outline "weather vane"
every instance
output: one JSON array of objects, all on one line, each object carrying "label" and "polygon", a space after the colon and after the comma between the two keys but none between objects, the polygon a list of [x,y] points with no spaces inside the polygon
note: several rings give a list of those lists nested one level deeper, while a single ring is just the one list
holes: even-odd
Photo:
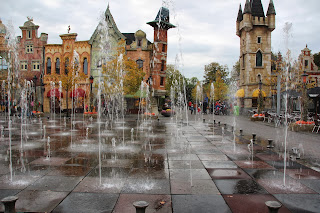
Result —
[{"label": "weather vane", "polygon": [[69,24],[68,29],[68,33],[70,33],[71,28]]},{"label": "weather vane", "polygon": [[33,21],[33,17],[27,16],[28,21],[32,21],[31,22]]}]

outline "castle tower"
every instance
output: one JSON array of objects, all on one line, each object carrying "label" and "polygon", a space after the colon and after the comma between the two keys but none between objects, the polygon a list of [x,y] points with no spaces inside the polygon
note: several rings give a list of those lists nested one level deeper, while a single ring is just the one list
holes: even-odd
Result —
[{"label": "castle tower", "polygon": [[174,28],[176,27],[169,22],[169,11],[167,8],[161,7],[154,21],[146,23],[154,28],[154,42],[153,59],[150,77],[152,78],[152,86],[154,90],[154,96],[164,96],[166,92],[165,87],[166,75],[167,53],[167,32],[170,28]]},{"label": "castle tower", "polygon": [[240,4],[240,6],[236,23],[236,33],[240,38],[240,77],[239,81],[240,89],[244,91],[244,96],[240,97],[240,106],[248,109],[253,108],[257,108],[257,98],[260,78],[262,82],[262,92],[265,97],[265,108],[271,108],[271,88],[268,84],[268,79],[271,75],[271,33],[275,28],[275,19],[276,13],[274,7],[273,1],[271,0],[270,1],[266,16],[265,16],[261,0],[246,0],[245,6],[243,12]]}]

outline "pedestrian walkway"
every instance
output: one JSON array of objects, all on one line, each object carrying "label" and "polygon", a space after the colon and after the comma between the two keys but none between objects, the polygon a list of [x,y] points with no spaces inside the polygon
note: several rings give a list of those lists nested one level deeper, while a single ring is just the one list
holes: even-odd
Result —
[{"label": "pedestrian walkway", "polygon": [[[106,212],[135,213],[133,202],[141,200],[148,202],[147,212],[183,213],[232,212],[238,213],[247,212],[268,212],[265,201],[278,201],[283,204],[279,212],[319,212],[320,200],[320,173],[299,162],[294,158],[290,159],[279,153],[277,147],[270,149],[266,148],[265,139],[260,135],[260,131],[255,131],[258,136],[253,145],[250,141],[252,130],[258,130],[265,125],[257,123],[250,126],[244,118],[237,119],[239,125],[248,125],[244,129],[244,137],[238,134],[239,127],[235,136],[230,125],[224,126],[227,122],[232,123],[232,118],[227,116],[215,117],[217,123],[209,122],[209,115],[200,121],[192,121],[192,116],[189,122],[161,117],[157,120],[136,120],[136,117],[130,116],[125,121],[99,122],[89,119],[79,118],[71,125],[62,121],[42,120],[46,127],[46,136],[50,136],[50,150],[46,148],[38,123],[33,123],[28,126],[28,142],[21,148],[19,123],[13,123],[12,160],[9,160],[7,140],[0,140],[1,153],[0,158],[0,199],[14,195],[18,197],[16,208],[18,212]],[[9,167],[11,161],[13,166],[12,177]],[[4,211],[1,205],[0,211]]]}]

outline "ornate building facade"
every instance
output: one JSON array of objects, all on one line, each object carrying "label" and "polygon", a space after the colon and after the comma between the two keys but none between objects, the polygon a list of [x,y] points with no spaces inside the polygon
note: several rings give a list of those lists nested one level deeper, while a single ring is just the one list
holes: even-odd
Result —
[{"label": "ornate building facade", "polygon": [[302,51],[301,49],[301,53],[299,56],[298,60],[299,66],[299,70],[306,71],[306,74],[308,74],[308,76],[307,80],[309,84],[313,84],[313,86],[318,87],[320,87],[320,71],[319,71],[317,66],[314,62],[314,58],[313,55],[307,45],[306,46]]},{"label": "ornate building facade", "polygon": [[271,75],[271,34],[275,27],[275,20],[276,14],[273,2],[272,0],[270,1],[266,16],[264,12],[261,0],[246,0],[243,12],[240,4],[240,6],[236,23],[236,33],[240,38],[240,69],[239,84],[240,90],[237,94],[241,94],[239,101],[240,106],[247,109],[256,108],[257,106],[257,100],[259,91],[259,82],[262,81],[262,93],[265,99],[265,108],[271,108],[271,87],[267,84],[267,80]]},{"label": "ornate building facade", "polygon": [[[67,33],[60,36],[62,40],[62,44],[49,44],[45,45],[45,70],[44,81],[45,85],[44,98],[44,112],[49,112],[53,107],[57,109],[61,106],[62,110],[67,108],[67,98],[69,108],[74,105],[75,108],[84,109],[84,106],[88,100],[86,99],[90,93],[90,85],[89,81],[90,71],[90,63],[91,59],[90,54],[91,50],[91,46],[88,41],[76,41],[77,33]],[[58,83],[53,87],[51,83],[54,79],[53,75],[57,76],[62,75],[67,75],[69,71],[69,67],[74,65],[77,64],[77,71],[82,73],[87,77],[76,83],[77,83],[77,91],[73,88],[70,92],[60,88]],[[75,99],[74,94],[77,94],[77,98],[81,100],[73,103],[71,102]]]}]

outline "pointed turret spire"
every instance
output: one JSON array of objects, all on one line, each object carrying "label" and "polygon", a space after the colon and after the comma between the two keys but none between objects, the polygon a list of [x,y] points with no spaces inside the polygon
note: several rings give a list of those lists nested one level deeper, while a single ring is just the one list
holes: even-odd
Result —
[{"label": "pointed turret spire", "polygon": [[251,14],[252,13],[251,6],[249,0],[246,0],[245,8],[244,9],[243,14]]},{"label": "pointed turret spire", "polygon": [[272,14],[276,15],[276,12],[274,6],[273,0],[270,0],[269,7],[268,6],[267,16]]},{"label": "pointed turret spire", "polygon": [[265,17],[262,2],[261,4],[261,0],[252,0],[251,6],[252,16],[261,17]]},{"label": "pointed turret spire", "polygon": [[240,3],[239,10],[237,20],[239,22],[241,22],[243,20],[243,16],[241,4]]}]

